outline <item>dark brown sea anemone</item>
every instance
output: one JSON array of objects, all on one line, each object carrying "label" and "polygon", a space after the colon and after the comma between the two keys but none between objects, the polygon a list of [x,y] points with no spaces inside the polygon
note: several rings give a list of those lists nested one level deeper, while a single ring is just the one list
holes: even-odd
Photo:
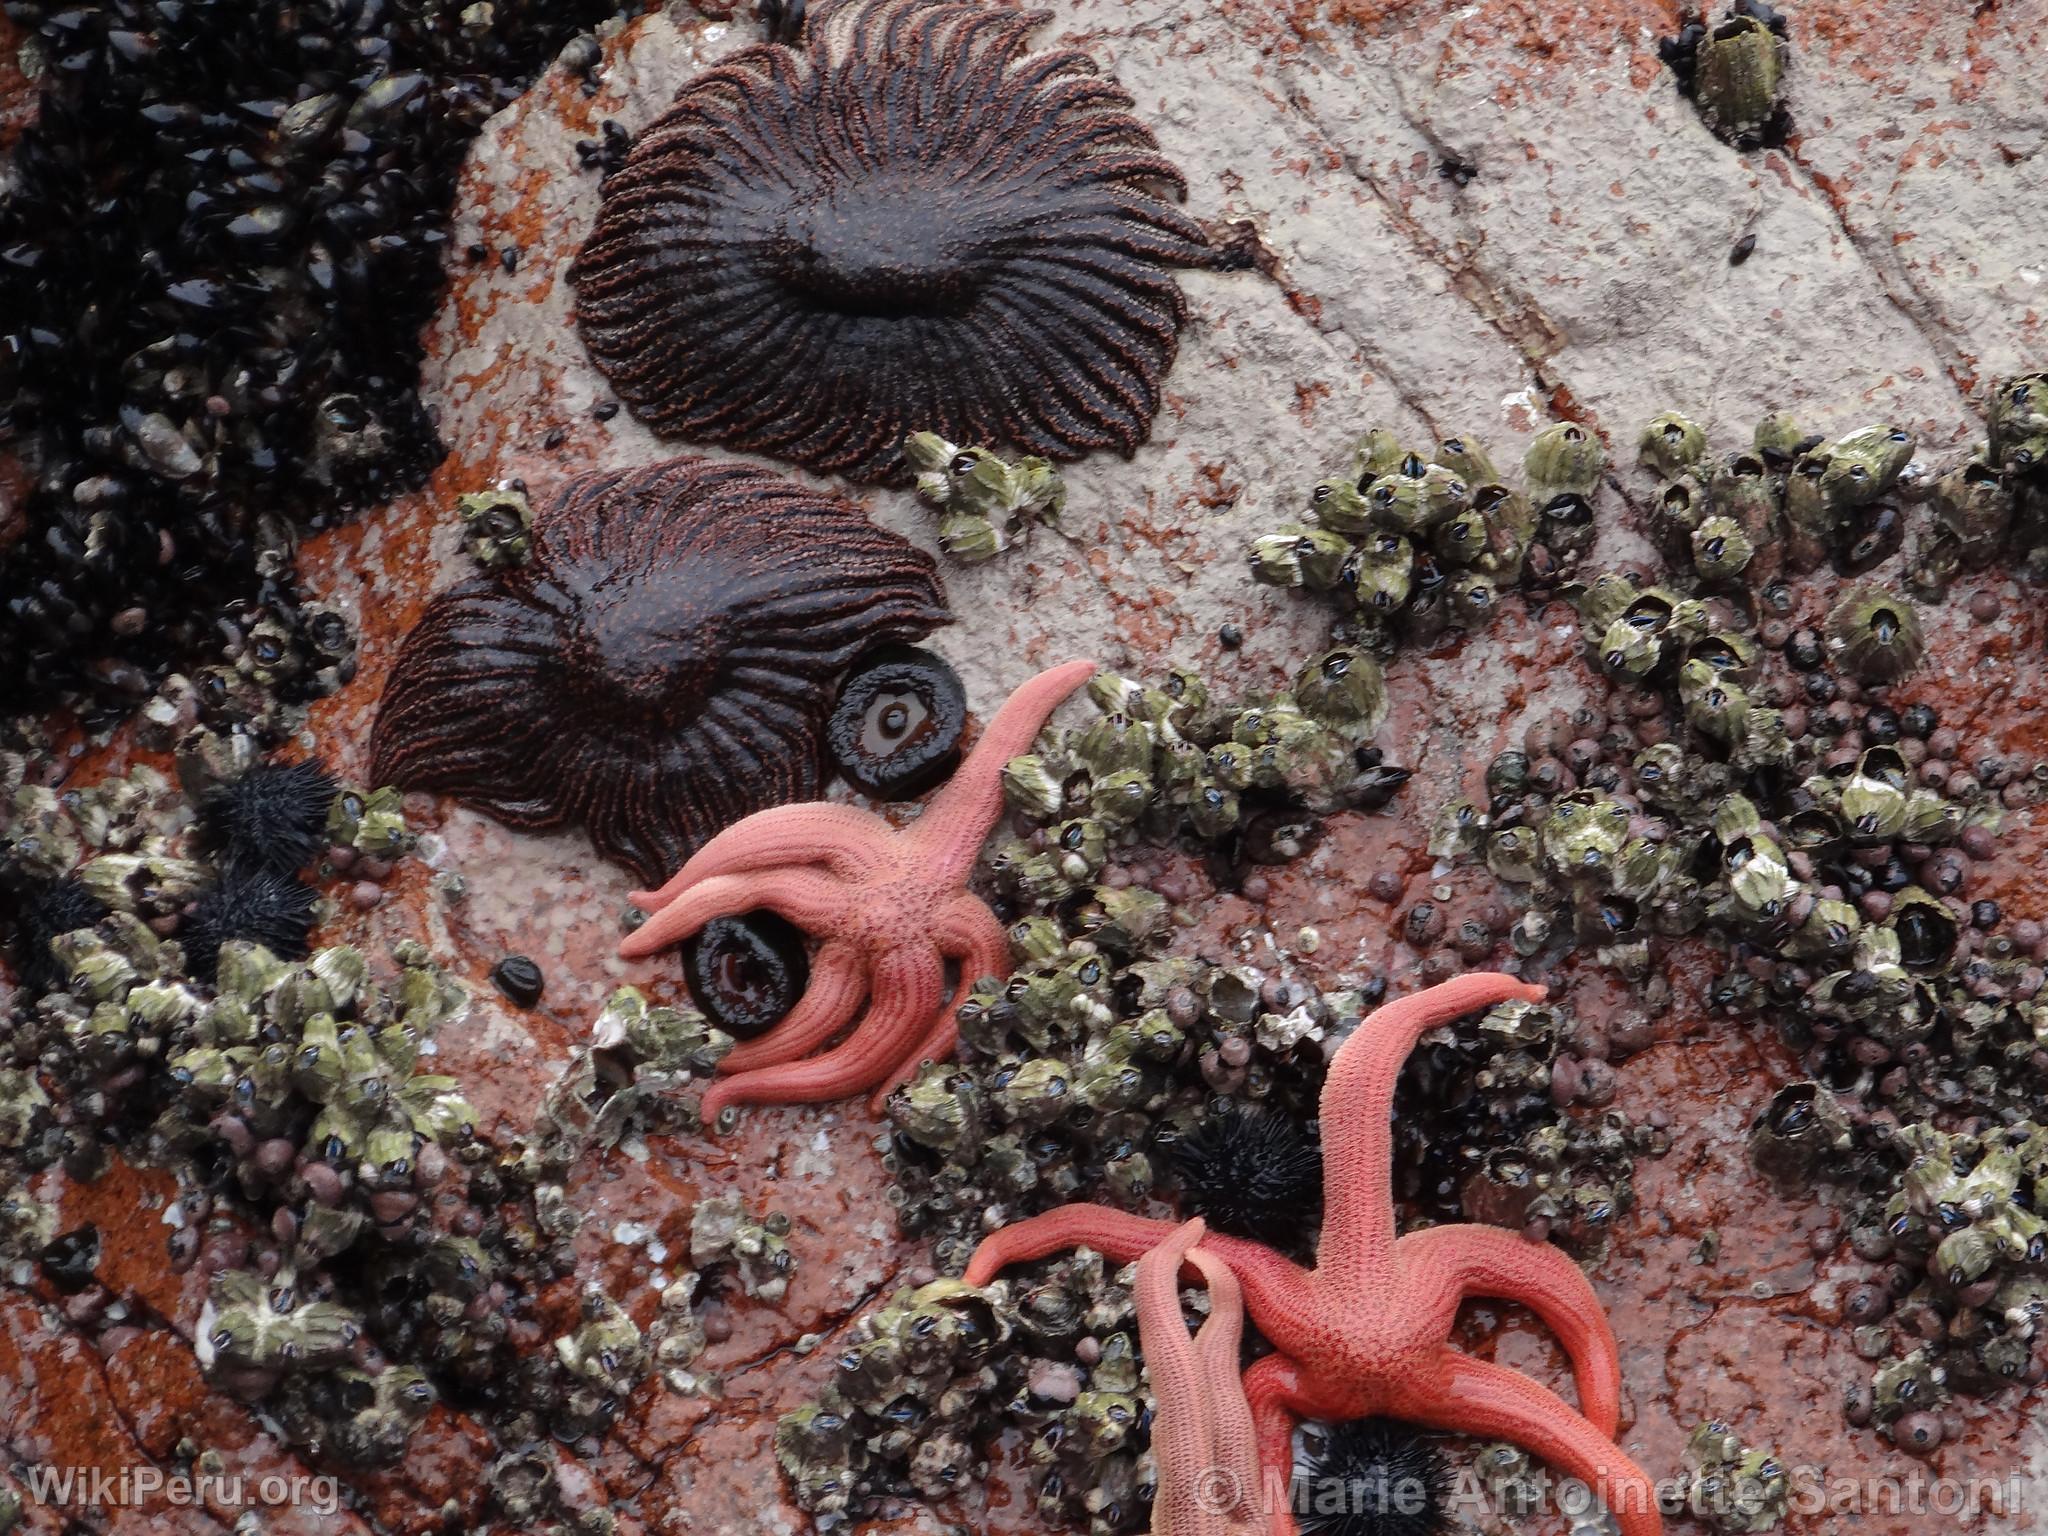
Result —
[{"label": "dark brown sea anemone", "polygon": [[1005,443],[1058,459],[1109,446],[1127,453],[1147,437],[1185,315],[1185,299],[1167,269],[1207,259],[1203,231],[1160,194],[1187,190],[1122,91],[1075,48],[1028,53],[1026,38],[1050,13],[949,0],[852,0],[811,10],[801,51],[767,43],[744,49],[688,84],[606,184],[599,219],[574,268],[581,330],[592,355],[633,410],[662,433],[773,454],[867,483],[903,477],[902,440],[923,429],[959,443]]},{"label": "dark brown sea anemone", "polygon": [[949,619],[931,557],[870,522],[858,506],[751,466],[686,457],[628,471],[575,477],[536,518],[532,558],[520,567],[467,580],[437,596],[405,642],[385,691],[371,739],[375,780],[451,794],[522,830],[582,821],[599,851],[650,882],[668,874],[712,833],[759,808],[815,795],[821,782],[824,727],[840,672],[872,645],[918,638]]}]

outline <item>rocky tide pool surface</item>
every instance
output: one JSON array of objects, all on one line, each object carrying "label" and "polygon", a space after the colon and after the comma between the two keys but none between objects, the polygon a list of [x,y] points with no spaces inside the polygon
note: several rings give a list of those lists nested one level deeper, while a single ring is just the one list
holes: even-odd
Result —
[{"label": "rocky tide pool surface", "polygon": [[[1076,656],[1146,686],[1185,666],[1233,708],[1277,692],[1360,633],[1326,597],[1253,578],[1258,541],[1296,523],[1373,427],[1439,466],[1447,438],[1485,444],[1517,486],[1526,447],[1562,422],[1603,451],[1572,516],[1532,522],[1556,568],[1501,587],[1483,623],[1395,628],[1380,700],[1317,699],[1376,758],[1328,796],[1318,836],[1272,821],[1217,853],[1195,810],[1170,849],[1111,838],[1083,852],[1088,883],[1164,897],[1155,952],[1232,969],[1257,1002],[1199,1001],[1214,1042],[1191,1080],[1310,1113],[1312,1076],[1266,1069],[1345,1014],[1298,1007],[1380,986],[1385,997],[1532,957],[1569,1023],[1541,1045],[1542,1080],[1490,1119],[1445,1063],[1492,1058],[1467,1038],[1412,1071],[1397,1102],[1396,1189],[1407,1217],[1531,1225],[1538,1213],[1442,1150],[1573,1131],[1579,1190],[1540,1214],[1586,1268],[1619,1343],[1621,1450],[1655,1480],[1736,1466],[1752,1446],[1799,1473],[1782,1531],[1917,1536],[1945,1517],[1926,1480],[2001,1502],[1965,1530],[2041,1530],[2038,1344],[2022,1346],[2007,1380],[1899,1399],[1917,1350],[1971,1351],[1992,1303],[1867,1237],[1871,1194],[1794,1155],[1760,1172],[1754,1126],[1792,1127],[1781,1092],[1818,1074],[1881,1125],[1884,1073],[1919,1069],[1908,1042],[1864,1062],[1858,1026],[1787,1041],[1777,996],[1731,1002],[1734,973],[1765,987],[1796,964],[1755,934],[1697,925],[1603,960],[1567,882],[1504,878],[1488,839],[1444,827],[1452,802],[1601,788],[1665,737],[1725,719],[1660,672],[1662,696],[1604,657],[1581,589],[1624,569],[1686,591],[1758,603],[1754,703],[1841,771],[1896,745],[1912,784],[1997,813],[1912,856],[1911,879],[1960,904],[1987,1007],[2038,991],[2044,942],[2042,607],[2013,549],[1952,575],[1937,598],[1916,582],[1935,480],[1983,437],[1995,382],[2043,369],[2045,10],[2033,4],[1787,4],[1783,77],[1750,58],[1789,118],[1780,134],[1749,96],[1710,124],[1659,49],[1689,19],[1667,4],[1056,0],[1035,42],[1092,56],[1188,184],[1182,210],[1229,259],[1173,272],[1187,308],[1146,441],[1062,464],[1064,510],[1018,518],[1010,548],[936,566],[955,620],[923,640],[956,670],[977,730],[1027,678]],[[367,1067],[418,1115],[473,1116],[467,1194],[438,1213],[408,1179],[359,1191],[363,1237],[346,1284],[396,1358],[342,1344],[351,1398],[265,1397],[276,1359],[226,1331],[217,1275],[320,1252],[300,1217],[259,1231],[233,1202],[195,1214],[173,1172],[114,1153],[42,1166],[11,1191],[48,1229],[0,1278],[0,1523],[31,1532],[237,1529],[239,1487],[271,1531],[595,1530],[783,1536],[841,1517],[778,1462],[778,1425],[823,1400],[894,1294],[959,1272],[982,1231],[1061,1202],[1044,1190],[993,1212],[944,1206],[946,1167],[985,1193],[999,1161],[950,1151],[916,1104],[750,1104],[715,1136],[660,1110],[663,1071],[704,1078],[723,1047],[690,1024],[679,953],[620,959],[638,881],[575,828],[519,832],[451,798],[414,793],[325,824],[315,955],[354,945],[419,1026],[416,1053]],[[483,125],[461,169],[418,393],[447,452],[422,486],[302,538],[297,585],[355,630],[352,676],[311,705],[285,752],[370,789],[376,713],[407,636],[480,562],[457,499],[517,485],[541,508],[576,478],[720,449],[653,435],[584,347],[570,272],[602,213],[604,172],[690,81],[765,35],[754,16],[675,3],[606,23]],[[1663,475],[1636,462],[1644,426],[1669,411],[1700,425],[1718,460],[1778,412],[1832,444],[1875,422],[1908,435],[1895,540],[1865,516],[1770,599],[1712,539],[1671,545]],[[1034,1370],[1030,1413],[983,1403],[960,1469],[917,1469],[931,1496],[855,1500],[846,1525],[875,1534],[1090,1529],[1084,1488],[1045,1492],[1038,1428],[1079,1388],[1071,1339]],[[58,715],[38,752],[59,795],[141,769],[177,775],[163,720],[90,734]],[[478,1169],[531,1154],[509,1243],[535,1260],[508,1291],[464,1268]],[[1533,1314],[1470,1303],[1452,1342],[1571,1397],[1570,1363]],[[1836,612],[1862,588],[1914,612],[1925,655],[1887,684]],[[910,489],[854,490],[770,459],[743,460],[862,503],[880,527],[936,553],[941,521]],[[160,1489],[41,1497],[34,1468],[220,1473],[184,1506]],[[633,1116],[594,1131],[591,1043],[639,1042]],[[0,145],[35,115],[17,27],[0,21]],[[963,1088],[1034,1114],[967,1023]],[[1556,1510],[1520,1516],[1458,1506],[1474,1529],[1560,1536],[1591,1528]],[[1009,919],[1058,905],[994,864],[976,878]],[[415,1224],[448,1237],[415,1294],[391,1266]],[[1016,783],[992,858],[1050,825]],[[0,460],[0,541],[17,528],[34,472]],[[1054,719],[1046,751],[1069,750],[1105,710],[1077,695]],[[466,1373],[459,1348],[543,1365],[493,1384]],[[1981,1111],[1933,1102],[1924,1124],[1944,1137],[1984,1131]],[[265,1189],[262,1131],[220,1157]],[[1046,1166],[1117,1164],[1077,1132]],[[1893,917],[1890,890],[1847,891],[1869,928]],[[1093,1511],[1098,1531],[1143,1529],[1136,1507]],[[3,995],[13,1031],[30,1015],[18,970]],[[437,1387],[413,1402],[400,1375],[417,1362]],[[402,817],[407,847],[380,844],[377,817]],[[1667,1530],[1761,1529],[1672,1515]],[[1454,1440],[1454,1471],[1499,1471]]]}]

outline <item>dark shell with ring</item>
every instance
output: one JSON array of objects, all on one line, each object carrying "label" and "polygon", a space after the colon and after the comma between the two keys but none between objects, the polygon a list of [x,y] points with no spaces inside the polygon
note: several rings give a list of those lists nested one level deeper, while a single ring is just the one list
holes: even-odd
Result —
[{"label": "dark shell with ring", "polygon": [[527,831],[581,821],[599,852],[650,883],[673,871],[712,834],[758,809],[815,796],[823,780],[823,737],[838,678],[855,658],[880,642],[914,640],[950,619],[931,557],[871,522],[857,505],[750,466],[685,457],[631,470],[575,477],[536,515],[532,558],[516,568],[469,579],[438,595],[403,644],[371,735],[374,780],[452,795]]},{"label": "dark shell with ring", "polygon": [[953,669],[934,653],[908,646],[888,646],[869,654],[848,674],[828,725],[827,742],[834,764],[849,782],[869,795],[892,800],[911,799],[945,780],[958,761],[968,713],[964,687]]},{"label": "dark shell with ring", "polygon": [[761,910],[712,920],[683,946],[685,977],[696,1004],[716,1026],[739,1041],[758,1038],[782,1020],[802,996],[809,979],[808,957],[803,932],[775,913]]},{"label": "dark shell with ring", "polygon": [[572,271],[585,345],[620,395],[653,428],[685,439],[762,452],[868,483],[907,478],[902,441],[916,430],[1068,460],[1100,447],[1130,452],[1148,436],[1187,307],[1169,269],[1207,260],[1204,232],[1160,193],[1185,196],[1185,180],[1129,108],[1132,98],[1074,48],[1029,52],[1027,39],[1050,13],[946,0],[848,0],[810,6],[799,49],[764,43],[740,51],[688,84],[605,185],[601,213]]}]

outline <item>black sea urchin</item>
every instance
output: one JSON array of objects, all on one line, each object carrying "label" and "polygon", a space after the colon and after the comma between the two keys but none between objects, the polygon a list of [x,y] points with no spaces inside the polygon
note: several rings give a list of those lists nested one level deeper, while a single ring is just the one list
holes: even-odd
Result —
[{"label": "black sea urchin", "polygon": [[317,899],[313,890],[291,876],[266,870],[230,871],[199,897],[178,933],[192,976],[209,982],[215,976],[221,944],[236,939],[251,941],[288,960],[305,956]]},{"label": "black sea urchin", "polygon": [[1300,1248],[1318,1221],[1322,1197],[1320,1152],[1315,1142],[1287,1115],[1226,1100],[1216,1105],[1202,1122],[1178,1141],[1171,1152],[1189,1215],[1200,1215],[1217,1231],[1260,1241],[1287,1251]]},{"label": "black sea urchin", "polygon": [[402,647],[372,733],[375,780],[453,794],[524,830],[581,820],[599,851],[650,882],[668,874],[717,829],[766,806],[814,796],[822,780],[822,737],[837,675],[875,643],[916,638],[949,620],[931,557],[870,522],[858,506],[749,466],[685,457],[634,470],[576,477],[535,520],[533,558],[518,568],[466,581],[439,595]]},{"label": "black sea urchin", "polygon": [[325,846],[324,825],[339,786],[317,761],[286,764],[262,764],[210,792],[200,806],[201,843],[224,865],[240,869],[265,869],[285,875],[299,870]]},{"label": "black sea urchin", "polygon": [[1074,48],[1028,54],[1027,37],[1050,13],[944,0],[850,0],[810,11],[801,52],[768,43],[742,50],[689,84],[606,183],[599,219],[573,270],[581,329],[593,357],[634,411],[663,433],[773,454],[867,483],[904,476],[903,439],[923,429],[960,443],[1005,442],[1057,459],[1111,446],[1127,453],[1148,436],[1186,305],[1167,268],[1205,260],[1204,233],[1155,189],[1185,194],[1184,179],[1128,108],[1132,99]]},{"label": "black sea urchin", "polygon": [[1301,1536],[1433,1536],[1445,1526],[1445,1507],[1453,1486],[1448,1464],[1434,1442],[1408,1426],[1385,1419],[1365,1419],[1342,1424],[1312,1426],[1304,1435],[1304,1452],[1298,1462],[1294,1504]]},{"label": "black sea urchin", "polygon": [[13,926],[13,957],[24,991],[36,995],[60,984],[64,975],[49,947],[50,941],[67,933],[92,927],[109,914],[107,908],[75,877],[67,876],[54,880],[11,880],[0,886],[0,895],[11,896],[15,911]]}]

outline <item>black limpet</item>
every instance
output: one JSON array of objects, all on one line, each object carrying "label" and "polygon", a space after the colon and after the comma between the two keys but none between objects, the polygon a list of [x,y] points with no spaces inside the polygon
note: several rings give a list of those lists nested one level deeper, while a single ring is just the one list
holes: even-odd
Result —
[{"label": "black limpet", "polygon": [[325,824],[339,785],[316,760],[287,764],[260,764],[231,782],[211,790],[201,801],[199,819],[200,843],[223,864],[289,875],[306,866],[326,845]]},{"label": "black limpet", "polygon": [[847,675],[827,726],[827,748],[837,769],[852,785],[880,799],[901,800],[917,796],[946,778],[958,761],[967,712],[964,688],[954,670],[933,652],[906,645],[884,645],[865,655]]},{"label": "black limpet", "polygon": [[1301,1248],[1315,1225],[1322,1203],[1322,1172],[1319,1147],[1301,1126],[1284,1114],[1225,1100],[1215,1105],[1200,1123],[1172,1144],[1171,1158],[1180,1180],[1185,1215],[1201,1215],[1213,1230],[1259,1241],[1288,1252]]},{"label": "black limpet", "polygon": [[717,1027],[740,1041],[757,1038],[782,1021],[803,994],[810,976],[803,932],[775,913],[757,909],[743,915],[714,918],[682,947],[685,977],[695,1003]]},{"label": "black limpet", "polygon": [[545,978],[541,967],[527,955],[515,954],[504,958],[493,968],[489,978],[507,998],[520,1008],[531,1008],[537,1004],[544,990]]}]

